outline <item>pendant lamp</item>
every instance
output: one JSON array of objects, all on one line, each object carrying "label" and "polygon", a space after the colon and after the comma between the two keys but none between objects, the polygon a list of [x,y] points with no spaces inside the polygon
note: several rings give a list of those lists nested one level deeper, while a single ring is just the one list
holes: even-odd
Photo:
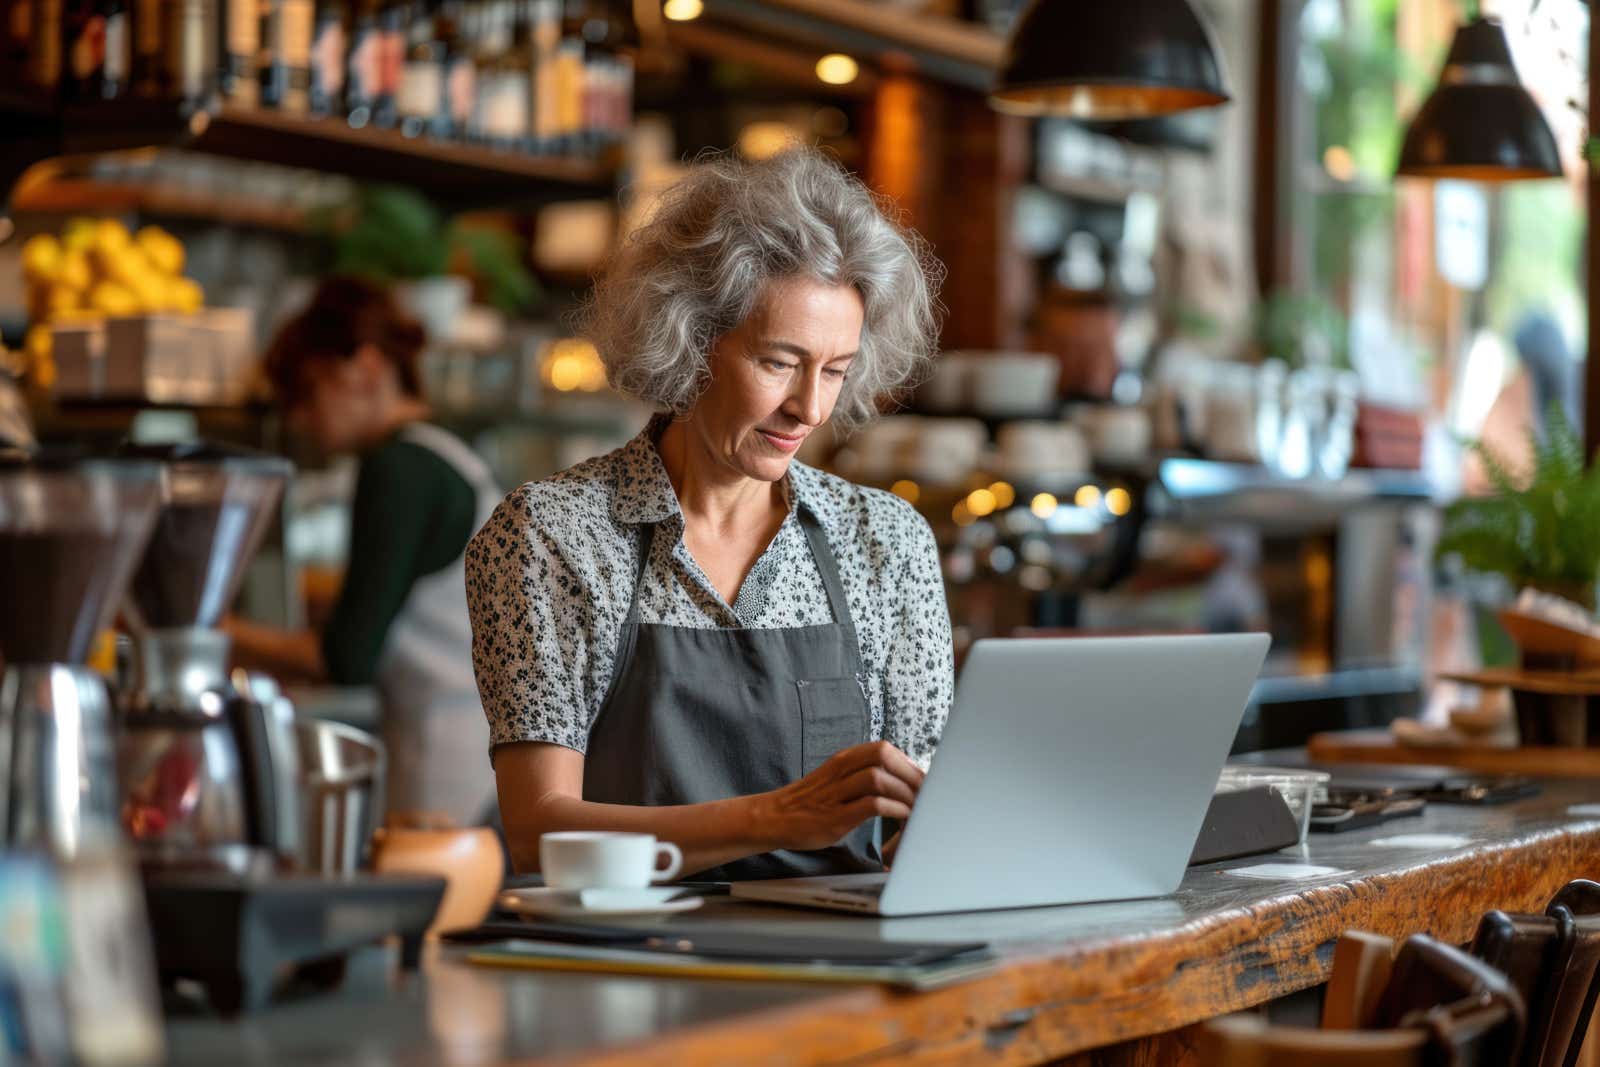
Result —
[{"label": "pendant lamp", "polygon": [[1004,61],[989,101],[999,111],[1030,116],[1055,115],[1088,120],[1112,120],[1151,117],[1221,104],[1230,100],[1210,35],[1187,0],[1033,0],[1017,20],[1008,39]]},{"label": "pendant lamp", "polygon": [[1405,136],[1396,173],[1401,176],[1493,182],[1561,177],[1562,166],[1556,142],[1548,123],[1518,77],[1503,28],[1498,21],[1480,17],[1458,28],[1436,87],[1412,120]]}]

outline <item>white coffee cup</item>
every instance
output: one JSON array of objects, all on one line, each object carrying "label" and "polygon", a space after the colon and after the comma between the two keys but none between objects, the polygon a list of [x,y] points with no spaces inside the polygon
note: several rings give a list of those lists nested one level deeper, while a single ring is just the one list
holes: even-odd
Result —
[{"label": "white coffee cup", "polygon": [[[680,872],[683,857],[680,849],[670,842],[659,842],[652,834],[602,831],[545,832],[540,839],[541,870],[545,884],[552,888],[572,891],[595,888],[616,889],[638,889],[647,887],[652,881],[670,881]],[[664,869],[658,866],[663,855],[668,861]]]}]

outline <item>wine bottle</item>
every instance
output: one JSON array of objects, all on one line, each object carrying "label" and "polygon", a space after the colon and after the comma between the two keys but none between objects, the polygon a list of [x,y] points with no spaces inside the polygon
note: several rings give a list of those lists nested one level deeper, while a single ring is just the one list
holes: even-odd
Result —
[{"label": "wine bottle", "polygon": [[182,104],[187,111],[204,107],[214,91],[217,66],[216,45],[216,9],[214,0],[163,0],[164,15],[159,50],[163,58],[162,94]]},{"label": "wine bottle", "polygon": [[487,143],[490,117],[498,84],[497,66],[500,49],[498,33],[499,6],[491,0],[474,4],[473,19],[474,35],[475,90],[472,113],[468,128],[468,140],[481,143]]},{"label": "wine bottle", "polygon": [[219,93],[226,103],[242,106],[253,106],[261,97],[258,67],[261,48],[260,0],[221,0],[223,11],[219,22],[222,32],[218,78]]},{"label": "wine bottle", "polygon": [[476,93],[476,64],[469,10],[465,0],[445,0],[441,13],[440,37],[445,51],[446,79],[445,94],[449,137],[464,140],[469,136]]},{"label": "wine bottle", "polygon": [[29,84],[33,18],[33,0],[0,0],[0,42],[0,85],[22,89]]},{"label": "wine bottle", "polygon": [[62,100],[80,102],[98,98],[104,70],[106,35],[105,16],[96,0],[66,0],[63,6],[63,22],[60,34],[61,61],[59,75],[59,90]]},{"label": "wine bottle", "polygon": [[406,29],[408,6],[403,0],[391,0],[379,8],[377,36],[377,91],[373,106],[373,125],[387,128],[397,124],[397,99],[406,48]]},{"label": "wine bottle", "polygon": [[588,7],[584,0],[566,0],[563,9],[561,39],[557,48],[555,68],[556,112],[556,150],[565,154],[582,154],[583,149],[586,43],[584,37],[584,26],[588,21]]},{"label": "wine bottle", "polygon": [[164,36],[163,0],[132,0],[132,86],[135,96],[154,97],[162,94],[165,74],[162,44]]},{"label": "wine bottle", "polygon": [[437,12],[418,4],[408,30],[408,41],[396,102],[401,132],[410,138],[423,135],[448,136],[449,123],[445,94],[445,53],[438,27]]},{"label": "wine bottle", "polygon": [[500,148],[518,148],[524,143],[528,122],[528,79],[526,74],[531,50],[530,28],[523,5],[517,0],[500,0],[498,38],[499,50],[493,62],[494,82],[487,132],[490,143]]},{"label": "wine bottle", "polygon": [[262,30],[263,40],[260,80],[262,104],[290,113],[303,114],[309,111],[310,68],[312,30],[315,12],[314,0],[267,0],[268,15]]},{"label": "wine bottle", "polygon": [[63,0],[32,0],[30,10],[31,39],[27,64],[27,82],[32,88],[54,94],[60,90],[62,78],[63,48],[62,40],[63,18]]},{"label": "wine bottle", "polygon": [[561,37],[561,0],[532,0],[534,54],[532,72],[532,148],[535,152],[552,153],[559,150],[559,89],[557,60]]},{"label": "wine bottle", "polygon": [[350,125],[358,129],[371,123],[379,85],[379,32],[376,0],[360,0],[352,23],[345,79],[345,114]]},{"label": "wine bottle", "polygon": [[344,102],[348,8],[344,0],[323,0],[316,9],[310,59],[309,110],[315,116],[329,116],[341,113]]},{"label": "wine bottle", "polygon": [[101,99],[111,99],[123,96],[129,92],[132,86],[133,48],[130,0],[106,0],[103,4],[105,23],[105,41],[104,58],[99,95]]}]

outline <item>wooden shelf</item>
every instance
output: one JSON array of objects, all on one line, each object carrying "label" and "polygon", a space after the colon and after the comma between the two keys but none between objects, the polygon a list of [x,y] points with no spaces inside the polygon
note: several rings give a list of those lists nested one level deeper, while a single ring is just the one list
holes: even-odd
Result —
[{"label": "wooden shelf", "polygon": [[387,181],[414,185],[442,199],[481,205],[551,201],[612,194],[615,167],[603,161],[547,156],[405,136],[395,129],[353,128],[341,119],[300,116],[263,109],[223,107],[188,148],[224,156],[344,174],[357,179]]},{"label": "wooden shelf", "polygon": [[303,232],[307,222],[305,213],[294,207],[236,196],[198,195],[156,183],[99,180],[72,177],[54,179],[29,185],[18,193],[11,206],[18,211],[68,214],[118,212],[127,212],[209,220],[234,225],[293,232]]},{"label": "wooden shelf", "polygon": [[171,102],[135,98],[87,105],[49,106],[12,91],[0,92],[0,197],[8,196],[16,180],[32,163],[53,157],[139,147],[172,146],[234,158],[411,185],[448,204],[476,207],[526,205],[565,199],[611,196],[614,190],[617,161],[545,156],[406,136],[393,129],[353,128],[341,119],[291,115],[267,109],[220,106],[193,111]]}]

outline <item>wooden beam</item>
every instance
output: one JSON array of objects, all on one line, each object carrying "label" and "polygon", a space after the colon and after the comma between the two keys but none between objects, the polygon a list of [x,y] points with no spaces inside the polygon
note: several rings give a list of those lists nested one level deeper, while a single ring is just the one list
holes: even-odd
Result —
[{"label": "wooden beam", "polygon": [[1301,0],[1261,0],[1258,36],[1258,61],[1255,100],[1256,154],[1253,179],[1253,248],[1258,287],[1262,297],[1280,289],[1295,289],[1308,280],[1310,242],[1302,232],[1307,223],[1302,209],[1310,209],[1302,193],[1300,168],[1307,155],[1305,141],[1310,133],[1297,101],[1300,93],[1298,59]]}]

